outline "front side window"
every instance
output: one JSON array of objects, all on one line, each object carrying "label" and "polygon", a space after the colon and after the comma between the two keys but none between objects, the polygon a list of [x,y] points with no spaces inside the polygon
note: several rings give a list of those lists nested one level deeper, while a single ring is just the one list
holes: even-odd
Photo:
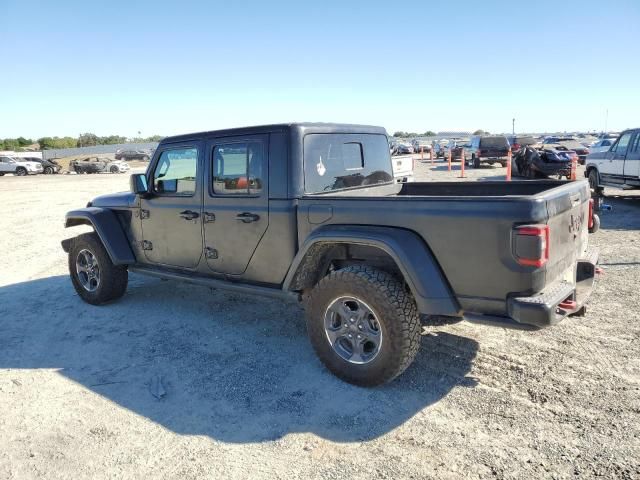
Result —
[{"label": "front side window", "polygon": [[153,181],[153,187],[155,192],[159,194],[183,196],[191,196],[195,194],[196,186],[196,179],[198,156],[198,152],[196,148],[180,148],[163,151],[154,170]]},{"label": "front side window", "polygon": [[626,153],[630,139],[631,139],[632,133],[625,133],[625,134],[621,136],[617,143],[611,150],[617,154],[623,155],[626,154]]},{"label": "front side window", "polygon": [[257,195],[262,192],[264,180],[263,173],[264,150],[262,142],[250,142],[233,143],[216,145],[213,151],[213,174],[212,183],[213,193],[219,195]]}]

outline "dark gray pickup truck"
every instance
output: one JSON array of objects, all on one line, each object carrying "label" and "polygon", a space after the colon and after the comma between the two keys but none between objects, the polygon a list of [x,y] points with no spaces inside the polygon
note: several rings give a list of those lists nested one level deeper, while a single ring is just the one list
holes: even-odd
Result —
[{"label": "dark gray pickup truck", "polygon": [[301,123],[214,131],[166,138],[160,143],[145,174],[131,175],[131,192],[96,197],[85,208],[68,212],[65,226],[92,225],[94,232],[63,241],[72,281],[79,296],[91,304],[103,304],[124,295],[129,271],[254,294],[275,295],[304,302],[309,338],[320,359],[336,375],[349,382],[370,387],[391,380],[405,370],[415,357],[420,343],[420,314],[466,318],[502,324],[539,328],[555,324],[568,315],[582,313],[596,274],[597,253],[587,250],[589,224],[593,221],[588,182],[541,181],[395,184],[385,129],[370,126]]}]

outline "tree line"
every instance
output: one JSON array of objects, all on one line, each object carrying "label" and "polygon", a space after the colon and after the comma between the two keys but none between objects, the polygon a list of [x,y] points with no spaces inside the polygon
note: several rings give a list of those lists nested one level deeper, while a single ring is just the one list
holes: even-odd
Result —
[{"label": "tree line", "polygon": [[102,145],[107,145],[129,143],[140,143],[159,142],[163,137],[159,135],[155,135],[148,137],[137,137],[129,138],[117,135],[99,136],[92,133],[84,133],[77,137],[43,137],[35,140],[23,137],[0,139],[0,150],[21,151],[37,143],[40,150],[59,149],[80,147]]}]

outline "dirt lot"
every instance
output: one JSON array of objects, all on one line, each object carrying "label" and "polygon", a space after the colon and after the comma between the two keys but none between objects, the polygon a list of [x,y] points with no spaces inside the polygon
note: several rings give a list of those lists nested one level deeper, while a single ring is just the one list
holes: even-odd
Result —
[{"label": "dirt lot", "polygon": [[[569,318],[554,328],[532,333],[463,323],[426,325],[418,360],[394,383],[371,391],[344,384],[325,371],[308,346],[301,309],[272,300],[246,299],[238,295],[132,275],[128,292],[121,301],[101,308],[82,303],[71,286],[59,241],[73,234],[62,226],[65,211],[85,205],[94,195],[128,189],[128,175],[60,175],[23,178],[7,176],[0,178],[0,413],[0,478],[443,478],[640,478],[640,195],[620,195],[606,200],[614,209],[602,215],[602,230],[590,238],[600,249],[604,273],[593,296],[586,318]],[[418,166],[418,178],[458,180],[441,162],[432,168],[428,162]],[[470,180],[505,175],[502,167],[466,171]]]}]

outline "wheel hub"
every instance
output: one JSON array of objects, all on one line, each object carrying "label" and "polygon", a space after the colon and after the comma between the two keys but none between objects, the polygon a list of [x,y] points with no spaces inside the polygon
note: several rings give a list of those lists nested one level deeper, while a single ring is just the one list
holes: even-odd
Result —
[{"label": "wheel hub", "polygon": [[382,345],[383,335],[377,315],[370,306],[360,299],[352,296],[338,297],[330,303],[324,315],[324,324],[326,336],[335,353],[350,363],[359,364],[371,363],[378,354]]},{"label": "wheel hub", "polygon": [[89,292],[93,292],[98,289],[100,282],[100,269],[95,255],[90,251],[86,249],[82,249],[78,254],[76,261],[76,271],[78,279],[83,288]]}]

